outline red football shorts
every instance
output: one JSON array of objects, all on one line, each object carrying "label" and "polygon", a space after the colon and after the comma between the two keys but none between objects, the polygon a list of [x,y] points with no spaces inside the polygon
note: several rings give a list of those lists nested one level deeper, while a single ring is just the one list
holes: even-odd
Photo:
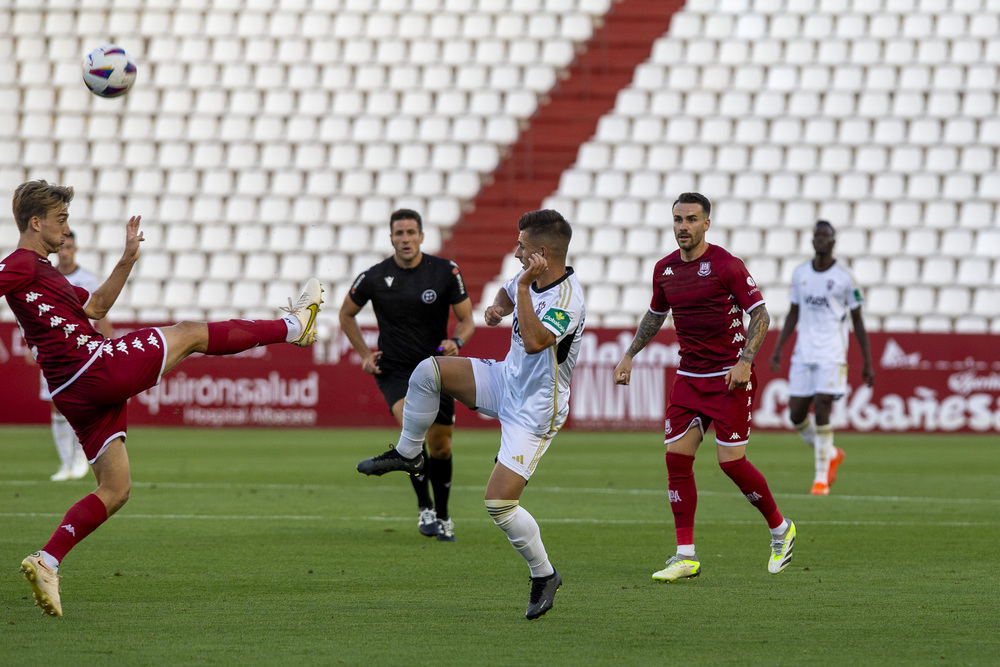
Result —
[{"label": "red football shorts", "polygon": [[692,426],[697,426],[703,435],[711,424],[715,423],[716,443],[725,446],[747,445],[751,428],[752,406],[756,391],[756,376],[753,370],[747,388],[729,391],[726,385],[725,376],[697,377],[677,374],[668,399],[665,426],[665,444],[680,439]]},{"label": "red football shorts", "polygon": [[164,337],[158,327],[134,331],[119,338],[106,341],[102,354],[80,377],[53,398],[53,402],[73,427],[90,462],[94,461],[115,438],[127,436],[127,399],[158,384],[164,368],[166,349]]}]

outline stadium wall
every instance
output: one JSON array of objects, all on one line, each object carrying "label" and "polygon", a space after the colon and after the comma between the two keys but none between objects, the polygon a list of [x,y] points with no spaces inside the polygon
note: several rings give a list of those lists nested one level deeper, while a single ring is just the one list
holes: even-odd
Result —
[{"label": "stadium wall", "polygon": [[[395,425],[373,381],[361,370],[360,359],[342,334],[337,331],[308,350],[282,345],[258,348],[230,357],[193,356],[164,378],[160,385],[132,399],[129,422],[134,425],[248,427],[354,427]],[[869,432],[1000,432],[1000,362],[995,361],[995,339],[987,335],[881,333],[870,334],[876,377],[874,390],[860,385],[860,358],[855,346],[851,348],[848,396],[836,403],[832,419],[836,429]],[[667,393],[679,359],[674,330],[664,330],[637,358],[630,387],[618,387],[612,383],[612,371],[632,338],[633,330],[595,329],[586,332],[573,382],[570,419],[565,428],[581,430],[661,430]],[[38,399],[39,374],[14,323],[0,323],[0,374],[4,394],[0,406],[0,424],[49,423],[48,406]],[[756,366],[758,386],[754,422],[757,429],[787,429],[787,353],[782,374],[773,373],[764,362]],[[479,329],[463,351],[470,357],[503,358],[509,345],[509,328]],[[461,427],[494,427],[492,421],[458,405],[458,422]],[[762,349],[765,359],[771,353],[778,331],[771,331]],[[377,330],[365,329],[371,347],[376,345]]]}]

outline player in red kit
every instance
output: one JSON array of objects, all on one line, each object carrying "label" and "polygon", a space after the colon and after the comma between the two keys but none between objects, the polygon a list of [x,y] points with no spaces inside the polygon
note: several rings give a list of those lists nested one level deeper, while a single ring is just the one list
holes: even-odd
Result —
[{"label": "player in red kit", "polygon": [[[677,550],[664,569],[652,574],[654,580],[669,581],[700,576],[701,565],[696,554],[693,533],[697,494],[693,471],[694,457],[708,427],[714,422],[719,465],[764,517],[772,535],[768,571],[774,575],[782,571],[791,560],[796,531],[794,523],[782,516],[762,474],[746,459],[745,450],[749,440],[752,404],[755,393],[755,378],[752,362],[762,343],[770,321],[761,293],[742,262],[721,247],[708,244],[704,235],[710,227],[711,202],[700,193],[684,193],[673,204],[673,229],[679,250],[659,261],[654,268],[652,301],[627,352],[613,372],[616,384],[629,385],[633,358],[654,338],[671,310],[680,348],[681,361],[669,396],[665,424],[666,458],[669,496],[675,523]],[[743,312],[749,313],[749,325],[744,329]]]},{"label": "player in red kit", "polygon": [[322,289],[317,279],[309,279],[300,298],[283,319],[261,321],[183,322],[172,326],[141,329],[115,339],[104,338],[90,322],[104,317],[115,302],[140,254],[140,216],[132,217],[125,226],[125,251],[109,277],[93,292],[71,285],[47,258],[59,249],[70,232],[68,206],[73,197],[73,189],[39,180],[21,184],[13,195],[13,212],[20,234],[17,250],[0,261],[0,296],[6,296],[26,342],[46,378],[54,404],[74,428],[96,478],[98,488],[70,508],[43,549],[23,559],[20,570],[31,585],[36,603],[47,615],[62,616],[57,570],[66,554],[125,504],[130,492],[130,468],[125,446],[128,398],[158,384],[161,376],[194,352],[215,355],[234,354],[259,345],[287,342],[306,347],[313,342]]}]

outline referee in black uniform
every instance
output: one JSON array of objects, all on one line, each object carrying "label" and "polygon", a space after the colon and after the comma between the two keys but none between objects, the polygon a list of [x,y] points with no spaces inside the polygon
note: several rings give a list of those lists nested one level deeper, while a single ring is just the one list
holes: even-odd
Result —
[{"label": "referee in black uniform", "polygon": [[[411,209],[399,209],[390,215],[390,237],[395,254],[357,276],[338,314],[341,328],[363,361],[363,371],[373,375],[393,415],[401,427],[404,401],[411,372],[425,358],[436,355],[455,356],[474,333],[472,306],[458,266],[450,260],[422,253],[419,247],[424,240],[421,215]],[[455,541],[453,524],[448,509],[452,472],[451,444],[455,415],[453,398],[442,393],[438,416],[425,437],[429,456],[421,474],[410,478],[417,496],[419,510],[418,529],[425,536],[436,536],[439,541]],[[373,307],[379,327],[378,350],[373,352],[365,343],[355,317],[369,300]],[[449,306],[454,310],[457,320],[453,337],[448,337]]]}]

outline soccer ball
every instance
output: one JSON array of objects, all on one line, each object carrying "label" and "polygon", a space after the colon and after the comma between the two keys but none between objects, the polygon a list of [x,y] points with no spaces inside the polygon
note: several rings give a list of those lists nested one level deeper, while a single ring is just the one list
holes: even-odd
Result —
[{"label": "soccer ball", "polygon": [[96,95],[107,98],[117,97],[125,94],[129,91],[135,81],[137,69],[134,60],[123,48],[113,44],[109,44],[96,48],[85,57],[82,65],[83,79],[89,90]]}]

